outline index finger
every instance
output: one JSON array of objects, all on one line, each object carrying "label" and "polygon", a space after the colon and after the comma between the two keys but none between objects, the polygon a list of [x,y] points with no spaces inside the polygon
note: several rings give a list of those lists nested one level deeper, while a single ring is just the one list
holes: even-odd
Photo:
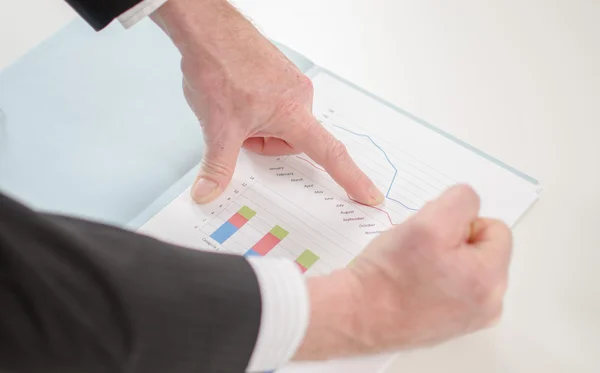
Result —
[{"label": "index finger", "polygon": [[345,145],[337,139],[329,132],[310,114],[306,116],[306,121],[309,121],[309,125],[302,126],[304,133],[299,134],[299,138],[294,140],[294,145],[304,152],[327,171],[332,178],[354,199],[361,203],[369,205],[377,205],[382,203],[385,197],[370,179],[356,164],[348,152]]}]

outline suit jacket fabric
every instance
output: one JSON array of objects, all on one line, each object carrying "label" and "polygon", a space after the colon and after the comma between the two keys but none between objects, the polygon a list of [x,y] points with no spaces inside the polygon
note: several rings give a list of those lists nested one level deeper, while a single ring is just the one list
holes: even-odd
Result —
[{"label": "suit jacket fabric", "polygon": [[86,20],[96,31],[100,30],[109,24],[113,20],[123,13],[141,2],[143,0],[66,0],[80,16]]},{"label": "suit jacket fabric", "polygon": [[113,227],[55,215],[37,213],[0,193],[0,372],[90,373],[111,372],[176,373],[227,372],[243,372],[246,368],[257,340],[261,313],[260,289],[255,273],[249,263],[242,257],[186,249]]}]

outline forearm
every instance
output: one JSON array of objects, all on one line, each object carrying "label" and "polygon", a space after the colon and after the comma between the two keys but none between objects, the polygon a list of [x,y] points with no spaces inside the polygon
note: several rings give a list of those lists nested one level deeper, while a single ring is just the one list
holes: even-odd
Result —
[{"label": "forearm", "polygon": [[244,371],[250,358],[259,329],[261,308],[260,292],[254,272],[244,258],[181,248],[115,228],[67,218],[38,214],[0,195],[0,370],[20,372],[67,372],[76,371],[99,372],[137,371],[152,372],[187,372],[218,368],[227,371]]},{"label": "forearm", "polygon": [[[182,68],[185,79],[202,79],[204,87],[223,97],[223,101],[228,100],[236,94],[235,89],[240,85],[249,84],[248,79],[264,68],[264,61],[284,61],[289,63],[284,55],[267,39],[239,12],[227,0],[170,0],[150,16],[153,20],[171,39],[182,55]],[[263,81],[262,85],[279,84],[286,86],[282,81]],[[186,84],[187,90],[196,84]],[[293,73],[295,67],[290,64]],[[296,70],[298,76],[303,74]],[[198,109],[191,103],[193,109]]]}]

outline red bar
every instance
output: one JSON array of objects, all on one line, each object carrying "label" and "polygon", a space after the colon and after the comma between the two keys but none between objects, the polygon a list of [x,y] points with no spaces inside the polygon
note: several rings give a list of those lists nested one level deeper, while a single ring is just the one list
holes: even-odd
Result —
[{"label": "red bar", "polygon": [[300,269],[302,273],[305,273],[307,270],[307,268],[306,268],[297,262],[295,262],[296,264]]},{"label": "red bar", "polygon": [[240,228],[246,223],[248,222],[248,219],[247,219],[243,216],[237,212],[227,221],[239,229]]},{"label": "red bar", "polygon": [[272,234],[268,233],[260,239],[253,247],[252,249],[259,254],[263,256],[267,255],[281,240]]}]

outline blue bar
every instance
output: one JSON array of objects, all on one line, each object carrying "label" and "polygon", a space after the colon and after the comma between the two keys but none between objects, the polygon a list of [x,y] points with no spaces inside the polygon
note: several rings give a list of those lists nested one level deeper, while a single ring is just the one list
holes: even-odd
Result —
[{"label": "blue bar", "polygon": [[211,238],[221,244],[223,243],[233,235],[238,229],[237,227],[227,221],[221,225],[215,232],[210,235]]},{"label": "blue bar", "polygon": [[244,257],[257,256],[261,256],[261,255],[252,249],[249,249],[244,255]]}]

